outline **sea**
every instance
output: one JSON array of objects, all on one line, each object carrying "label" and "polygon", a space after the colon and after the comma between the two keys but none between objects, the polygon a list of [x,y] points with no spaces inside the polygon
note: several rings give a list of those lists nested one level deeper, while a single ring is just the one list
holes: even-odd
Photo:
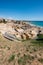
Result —
[{"label": "sea", "polygon": [[29,23],[36,26],[43,27],[43,21],[30,21]]}]

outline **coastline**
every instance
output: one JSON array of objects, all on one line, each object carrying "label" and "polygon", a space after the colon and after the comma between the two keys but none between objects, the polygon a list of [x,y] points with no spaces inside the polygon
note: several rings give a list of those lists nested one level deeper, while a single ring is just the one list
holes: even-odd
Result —
[{"label": "coastline", "polygon": [[39,27],[39,28],[43,28],[42,26],[36,25],[29,22],[25,22],[28,24],[32,26]]}]

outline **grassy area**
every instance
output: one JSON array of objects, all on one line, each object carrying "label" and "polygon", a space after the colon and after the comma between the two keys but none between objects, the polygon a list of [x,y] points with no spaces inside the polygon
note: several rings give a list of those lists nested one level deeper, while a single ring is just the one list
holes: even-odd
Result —
[{"label": "grassy area", "polygon": [[[42,49],[43,49],[43,42],[42,41],[32,40],[30,38],[29,40],[26,40],[19,42],[17,41],[16,43],[15,41],[11,41],[3,37],[2,35],[0,35],[0,48],[3,49],[3,52],[4,52],[8,63],[11,65],[12,65],[12,64],[10,64],[10,63],[13,63],[13,64],[16,63],[15,61],[17,61],[18,65],[27,65],[28,62],[28,65],[31,65],[29,63],[33,62],[35,59],[38,60],[40,63],[43,63],[43,59],[42,58],[40,59],[37,57],[38,51],[40,52],[40,51],[43,51]],[[34,52],[36,54],[36,57],[35,57]],[[1,45],[3,48],[1,48]],[[40,53],[41,55],[42,53]],[[9,57],[7,58],[7,56]],[[15,58],[17,58],[16,60]],[[4,46],[4,47],[3,46]],[[10,53],[9,53],[10,52]],[[36,52],[37,52],[37,53]],[[7,55],[8,54],[8,55]],[[10,55],[9,54],[10,54]],[[9,56],[8,56],[9,55]],[[4,62],[5,63],[5,62]],[[7,65],[7,64],[6,65]],[[15,64],[16,65],[16,64]]]},{"label": "grassy area", "polygon": [[31,43],[35,45],[42,46],[43,46],[43,41],[35,40],[31,40]]},{"label": "grassy area", "polygon": [[13,60],[15,59],[15,55],[13,54],[9,57],[8,62],[14,61]]},{"label": "grassy area", "polygon": [[39,45],[37,46],[43,46],[43,39],[42,41],[43,37],[43,34],[39,34],[37,38],[38,39],[32,39],[21,41],[24,42],[26,44],[27,43],[28,44],[29,43],[33,45],[37,45],[35,46]]},{"label": "grassy area", "polygon": [[43,39],[43,34],[38,34],[38,39]]},{"label": "grassy area", "polygon": [[34,57],[29,55],[25,55],[24,53],[23,57],[18,58],[18,64],[21,65],[26,65],[26,62],[27,64],[29,60],[32,61],[34,60]]}]

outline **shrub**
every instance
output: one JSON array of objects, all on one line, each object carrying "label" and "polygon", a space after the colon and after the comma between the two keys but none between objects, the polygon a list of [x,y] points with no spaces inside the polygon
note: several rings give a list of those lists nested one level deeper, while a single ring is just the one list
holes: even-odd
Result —
[{"label": "shrub", "polygon": [[38,38],[36,39],[40,41],[41,40],[42,42],[43,38],[43,34],[38,34],[37,36]]},{"label": "shrub", "polygon": [[43,63],[43,59],[41,58],[39,58],[38,61],[41,61],[39,62]]},{"label": "shrub", "polygon": [[3,23],[7,23],[7,20],[6,22],[4,18],[3,20]]},{"label": "shrub", "polygon": [[24,57],[20,57],[18,60],[18,64],[21,65],[25,65],[26,63],[24,59],[22,58]]},{"label": "shrub", "polygon": [[34,57],[29,55],[25,55],[25,53],[22,58],[21,56],[18,60],[18,64],[21,65],[26,65],[26,64],[28,61],[29,59],[30,61],[34,60]]},{"label": "shrub", "polygon": [[10,62],[14,60],[15,56],[16,55],[11,55],[8,60],[8,62]]},{"label": "shrub", "polygon": [[37,50],[36,48],[33,49],[35,53]]},{"label": "shrub", "polygon": [[18,53],[17,56],[18,58],[20,55],[20,53]]}]

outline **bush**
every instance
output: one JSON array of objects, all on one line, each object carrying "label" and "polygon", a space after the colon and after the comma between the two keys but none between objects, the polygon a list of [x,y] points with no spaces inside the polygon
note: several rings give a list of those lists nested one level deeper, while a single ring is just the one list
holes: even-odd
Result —
[{"label": "bush", "polygon": [[20,55],[20,53],[18,53],[17,56],[18,58]]},{"label": "bush", "polygon": [[43,59],[41,58],[39,58],[38,61],[41,61],[39,62],[43,63]]},{"label": "bush", "polygon": [[8,60],[8,62],[10,62],[14,60],[15,56],[16,55],[11,55]]},{"label": "bush", "polygon": [[43,34],[39,34],[36,36],[38,36],[37,40],[38,39],[40,40],[38,41],[43,40]]},{"label": "bush", "polygon": [[7,20],[6,22],[4,18],[3,20],[3,23],[7,23]]},{"label": "bush", "polygon": [[31,40],[31,43],[35,45],[42,46],[43,46],[43,40],[38,41],[40,40]]},{"label": "bush", "polygon": [[26,55],[24,54],[22,58],[21,56],[18,60],[18,64],[21,65],[27,65],[25,64],[29,61],[27,60],[33,61],[34,60],[34,56]]},{"label": "bush", "polygon": [[26,63],[24,59],[22,58],[24,57],[20,57],[18,60],[18,64],[21,65],[25,65]]}]

